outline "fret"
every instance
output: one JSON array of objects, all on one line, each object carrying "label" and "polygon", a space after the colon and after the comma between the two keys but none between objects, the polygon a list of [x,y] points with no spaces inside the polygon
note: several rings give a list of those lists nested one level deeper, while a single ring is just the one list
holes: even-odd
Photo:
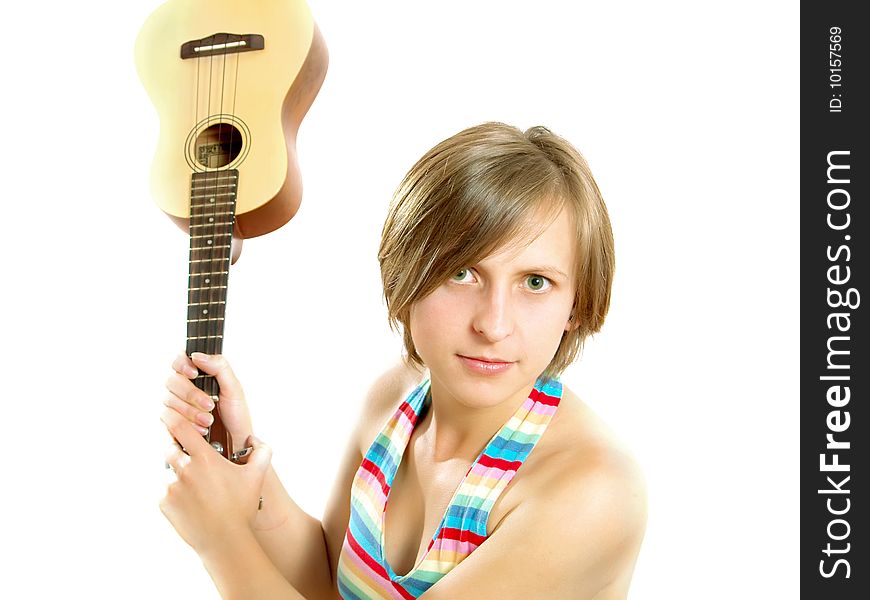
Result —
[{"label": "fret", "polygon": [[204,263],[206,262],[227,261],[231,258],[228,256],[223,257],[218,257],[210,259],[197,259],[189,260],[189,263]]},{"label": "fret", "polygon": [[234,196],[236,192],[236,185],[209,185],[207,186],[195,187],[191,189],[191,198],[210,198],[218,196]]},{"label": "fret", "polygon": [[[196,194],[191,195],[191,199],[212,198],[220,197],[224,196],[235,197],[236,191],[230,191],[228,192],[213,193],[201,194],[198,195]],[[202,204],[198,206],[203,206]],[[208,203],[211,204],[211,202]]]},{"label": "fret", "polygon": [[186,340],[210,339],[222,339],[223,335],[208,335],[206,336],[188,336]]},{"label": "fret", "polygon": [[207,322],[218,321],[223,321],[226,319],[223,317],[212,317],[214,318],[194,319],[189,319],[188,318],[187,323]]},{"label": "fret", "polygon": [[191,182],[190,189],[193,190],[201,189],[211,187],[230,187],[235,185],[236,179],[235,177],[216,177],[218,178],[206,179],[199,178],[201,180]]},{"label": "fret", "polygon": [[191,199],[197,199],[208,198],[210,202],[212,198],[219,197],[234,197],[237,191],[230,186],[208,186],[203,188],[197,189],[191,191]]},{"label": "fret", "polygon": [[227,289],[227,286],[209,286],[207,287],[189,287],[189,291],[204,290],[226,289]]},{"label": "fret", "polygon": [[[223,328],[223,319],[225,315],[225,305],[214,305],[209,309],[203,309],[198,306],[194,306],[188,305],[187,320],[202,319],[203,322],[211,323],[214,320],[214,326]],[[202,325],[197,325],[193,323],[188,323],[188,327],[202,327]]]},{"label": "fret", "polygon": [[190,217],[191,221],[191,227],[209,227],[216,231],[219,229],[231,230],[234,219],[230,218],[223,220],[216,220],[215,217],[225,217],[232,213],[222,213],[215,215],[208,215],[208,218],[203,218],[207,215],[195,215]]},{"label": "fret", "polygon": [[212,271],[210,272],[191,273],[190,276],[199,276],[220,275],[227,275],[229,271]]},{"label": "fret", "polygon": [[202,209],[198,211],[199,216],[217,214],[230,214],[225,212],[221,213],[216,213],[212,211],[213,208],[219,206],[232,206],[235,202],[235,195],[229,199],[220,201],[216,200],[202,203],[191,202],[191,213],[194,214],[194,209]]},{"label": "fret", "polygon": [[204,189],[211,189],[235,187],[236,179],[230,178],[217,179],[219,180],[192,182],[191,192]]},{"label": "fret", "polygon": [[230,215],[234,215],[234,212],[230,211],[231,212],[218,212],[205,214],[195,215],[190,216],[193,218],[199,217],[202,218],[206,217],[214,218],[214,217]]},{"label": "fret", "polygon": [[191,247],[192,251],[204,250],[221,249],[226,249],[231,248],[231,244],[219,245],[215,245],[208,243],[204,246],[199,246]]},{"label": "fret", "polygon": [[195,188],[191,190],[191,199],[197,199],[219,197],[234,197],[237,191],[235,185],[221,185],[219,186],[207,186],[199,188]]},{"label": "fret", "polygon": [[[217,201],[201,204],[191,203],[191,214],[195,216],[211,216],[217,214],[231,214],[227,212],[216,213],[212,209],[216,207],[229,206],[234,206],[235,202],[233,198],[228,201]],[[197,213],[194,209],[200,209]]]},{"label": "fret", "polygon": [[196,173],[193,174],[193,182],[206,181],[234,180],[238,178],[238,173],[234,169],[229,171],[215,171]]},{"label": "fret", "polygon": [[228,181],[232,183],[214,183],[206,182],[206,185],[198,185],[192,184],[191,191],[194,191],[209,188],[236,187],[235,178],[224,178],[216,181],[220,182],[226,182]]},{"label": "fret", "polygon": [[209,227],[215,228],[222,225],[227,225],[222,223],[215,223],[212,217],[208,223],[192,224],[191,223],[190,228],[194,228]]},{"label": "fret", "polygon": [[194,239],[209,238],[220,236],[226,237],[227,236],[232,236],[232,232],[227,232],[223,233],[218,233],[203,235],[195,235],[189,236]]},{"label": "fret", "polygon": [[226,301],[221,300],[210,302],[206,302],[188,303],[189,308],[190,307],[195,306],[202,306],[217,305],[226,304]]},{"label": "fret", "polygon": [[232,171],[220,172],[216,171],[201,173],[193,173],[193,183],[204,181],[214,181],[231,180],[235,181],[238,177],[237,171],[231,170]]}]

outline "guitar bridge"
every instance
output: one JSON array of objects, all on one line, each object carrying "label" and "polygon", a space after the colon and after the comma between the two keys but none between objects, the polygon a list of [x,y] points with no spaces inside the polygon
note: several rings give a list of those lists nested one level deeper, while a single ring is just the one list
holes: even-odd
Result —
[{"label": "guitar bridge", "polygon": [[197,58],[219,54],[224,55],[264,49],[264,36],[257,34],[239,34],[217,33],[207,37],[197,40],[188,41],[181,46],[181,59]]}]

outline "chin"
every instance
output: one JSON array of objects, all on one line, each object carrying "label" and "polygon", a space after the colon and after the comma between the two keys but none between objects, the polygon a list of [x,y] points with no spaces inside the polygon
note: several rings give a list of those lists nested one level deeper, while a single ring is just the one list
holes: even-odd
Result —
[{"label": "chin", "polygon": [[526,395],[538,376],[526,373],[521,362],[511,363],[509,367],[498,367],[491,369],[485,366],[474,365],[470,368],[467,367],[467,361],[457,357],[457,364],[453,365],[455,368],[432,372],[433,377],[437,377],[446,390],[460,403],[470,408],[491,408],[521,393]]}]

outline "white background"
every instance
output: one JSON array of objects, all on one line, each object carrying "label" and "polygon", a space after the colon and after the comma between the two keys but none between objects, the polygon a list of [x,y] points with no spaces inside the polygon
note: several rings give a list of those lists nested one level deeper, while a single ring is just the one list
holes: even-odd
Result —
[{"label": "white background", "polygon": [[[523,127],[543,123],[573,142],[589,160],[609,207],[617,243],[617,273],[609,321],[563,379],[607,420],[633,450],[648,477],[650,518],[631,598],[792,598],[798,596],[798,9],[796,3],[735,1],[725,4],[690,2],[354,2],[309,1],[330,50],[330,72],[297,140],[306,192],[298,217],[277,232],[248,242],[232,274],[225,349],[246,387],[258,434],[274,448],[274,462],[291,493],[305,509],[318,517],[362,391],[376,372],[398,359],[400,342],[388,329],[380,295],[376,251],[389,197],[405,171],[428,147],[466,126],[496,119]],[[152,203],[147,181],[159,121],[135,74],[132,42],[156,1],[31,4],[4,19],[3,145],[5,258],[2,285],[2,389],[4,443],[0,597],[216,598],[196,555],[180,541],[156,507],[165,482],[160,404],[170,361],[183,348],[187,238]]]}]

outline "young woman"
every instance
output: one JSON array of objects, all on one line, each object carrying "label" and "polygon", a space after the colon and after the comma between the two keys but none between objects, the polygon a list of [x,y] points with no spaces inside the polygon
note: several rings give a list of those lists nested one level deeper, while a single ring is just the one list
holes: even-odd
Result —
[{"label": "young woman", "polygon": [[[402,330],[407,357],[373,384],[340,468],[322,522],[306,514],[290,498],[270,465],[270,449],[254,437],[242,389],[224,357],[195,354],[175,359],[163,420],[176,442],[166,459],[177,475],[160,507],[184,540],[198,552],[224,598],[395,599],[423,597],[428,600],[589,599],[625,599],[646,523],[645,490],[637,465],[590,410],[557,376],[574,360],[587,336],[599,330],[608,311],[614,262],[612,234],[605,206],[585,161],[571,145],[541,126],[525,131],[490,122],[461,132],[433,148],[412,168],[397,191],[383,233],[379,257],[390,322]],[[190,380],[202,371],[218,377],[222,415],[237,450],[249,442],[254,448],[244,466],[225,461],[203,440],[213,404]]]}]

